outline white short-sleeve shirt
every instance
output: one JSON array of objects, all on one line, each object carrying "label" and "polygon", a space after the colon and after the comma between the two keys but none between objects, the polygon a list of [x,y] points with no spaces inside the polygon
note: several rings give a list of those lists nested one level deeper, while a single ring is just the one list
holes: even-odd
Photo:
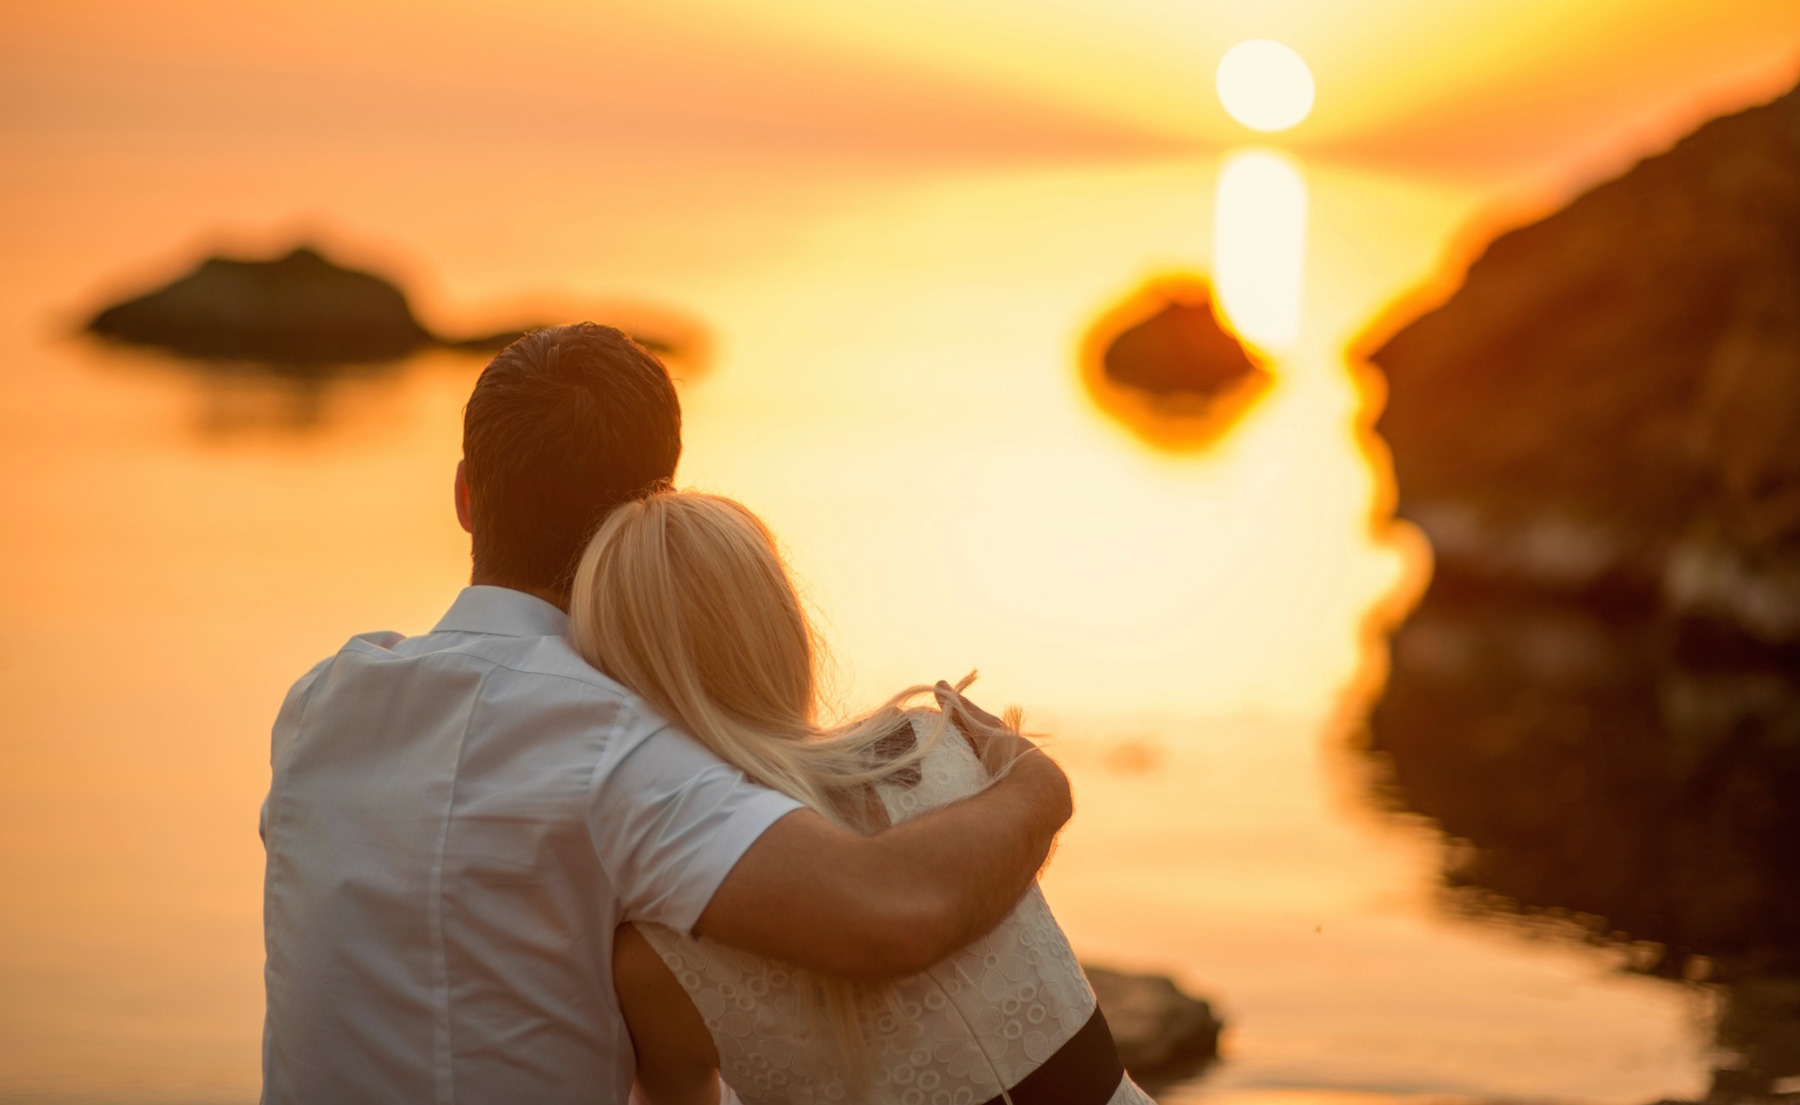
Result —
[{"label": "white short-sleeve shirt", "polygon": [[266,990],[264,1103],[623,1103],[633,1075],[632,1047],[618,1009],[610,969],[613,928],[625,920],[644,920],[688,933],[728,871],[764,830],[799,804],[749,782],[578,657],[565,640],[563,612],[522,592],[481,586],[467,588],[432,632],[412,639],[385,632],[356,637],[293,686],[273,727],[272,786],[264,806]]}]

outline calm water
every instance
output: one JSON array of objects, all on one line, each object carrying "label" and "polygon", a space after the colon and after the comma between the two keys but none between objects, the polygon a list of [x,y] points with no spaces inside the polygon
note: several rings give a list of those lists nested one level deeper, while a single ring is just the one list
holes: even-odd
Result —
[{"label": "calm water", "polygon": [[0,182],[10,241],[0,263],[0,610],[0,1097],[9,1101],[238,1102],[255,1099],[261,1003],[259,803],[267,781],[267,725],[289,681],[355,631],[428,629],[466,577],[466,545],[449,508],[461,405],[480,362],[446,353],[310,389],[94,347],[67,332],[105,293],[173,273],[214,242],[270,249],[310,232],[405,279],[434,323],[470,328],[545,311],[610,319],[621,302],[679,312],[706,327],[709,352],[677,363],[687,417],[683,482],[736,495],[766,516],[787,543],[835,646],[844,703],[980,667],[982,702],[1024,704],[1076,775],[1079,811],[1047,875],[1047,892],[1082,954],[1099,963],[1171,972],[1227,1016],[1226,1062],[1170,1099],[1242,1103],[1465,1097],[1640,1102],[1704,1089],[1706,1012],[1689,990],[1624,973],[1610,954],[1445,917],[1434,893],[1440,848],[1428,827],[1378,813],[1354,741],[1387,665],[1384,629],[1419,591],[1429,554],[1386,518],[1386,467],[1358,437],[1373,398],[1339,351],[1387,302],[1432,272],[1449,237],[1485,200],[1478,193],[1315,164],[1301,167],[1304,208],[1247,206],[1249,246],[1219,247],[1242,321],[1276,335],[1275,383],[1208,449],[1153,444],[1086,391],[1077,357],[1090,326],[1150,278],[1213,268],[1218,160],[963,173],[542,151],[530,176],[428,150],[371,151],[339,163],[300,151],[233,162],[203,152],[114,157],[46,146],[9,149]]}]

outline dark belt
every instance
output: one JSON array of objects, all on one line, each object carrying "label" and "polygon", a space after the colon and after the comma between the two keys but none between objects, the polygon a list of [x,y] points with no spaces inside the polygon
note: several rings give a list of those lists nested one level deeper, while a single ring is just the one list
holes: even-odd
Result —
[{"label": "dark belt", "polygon": [[1005,1094],[993,1097],[983,1105],[1002,1105],[1008,1096],[1015,1105],[1105,1105],[1117,1089],[1125,1073],[1108,1026],[1097,1006],[1089,1021],[1044,1063],[1028,1074]]}]

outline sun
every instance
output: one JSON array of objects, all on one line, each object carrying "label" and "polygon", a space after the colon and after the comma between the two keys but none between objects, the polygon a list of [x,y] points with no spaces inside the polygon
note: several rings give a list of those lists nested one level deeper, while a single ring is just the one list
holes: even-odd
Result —
[{"label": "sun", "polygon": [[1254,39],[1238,43],[1228,50],[1219,63],[1216,75],[1217,92],[1225,109],[1236,121],[1255,130],[1269,132],[1286,130],[1305,119],[1313,106],[1315,89],[1313,77],[1305,61],[1294,50],[1283,44],[1269,39]]}]

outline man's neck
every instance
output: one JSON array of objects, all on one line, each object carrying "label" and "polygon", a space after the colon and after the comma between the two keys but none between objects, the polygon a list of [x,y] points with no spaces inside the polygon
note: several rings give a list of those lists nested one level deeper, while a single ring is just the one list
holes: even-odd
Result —
[{"label": "man's neck", "polygon": [[469,583],[473,586],[493,586],[518,591],[540,599],[556,607],[568,614],[569,598],[567,594],[560,594],[541,589],[523,586],[489,576],[477,569],[472,575]]}]

